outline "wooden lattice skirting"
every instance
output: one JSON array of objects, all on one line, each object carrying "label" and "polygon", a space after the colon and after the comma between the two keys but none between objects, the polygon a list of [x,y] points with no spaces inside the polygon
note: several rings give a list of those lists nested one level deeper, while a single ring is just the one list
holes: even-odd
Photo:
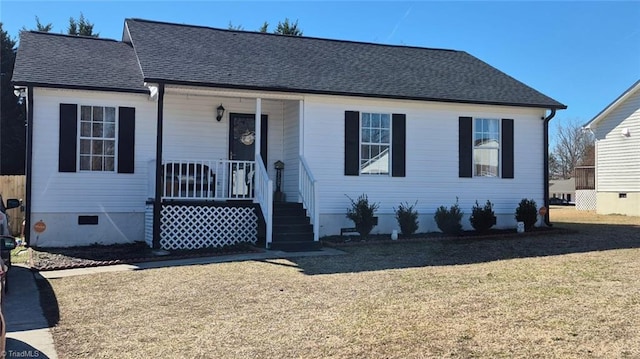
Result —
[{"label": "wooden lattice skirting", "polygon": [[246,242],[256,243],[258,232],[258,219],[257,210],[254,205],[223,204],[191,203],[178,203],[164,202],[161,209],[160,242],[161,248],[166,250],[187,249],[194,249],[212,247],[219,247]]},{"label": "wooden lattice skirting", "polygon": [[597,198],[595,190],[576,190],[576,199],[575,197],[576,210],[596,210]]}]

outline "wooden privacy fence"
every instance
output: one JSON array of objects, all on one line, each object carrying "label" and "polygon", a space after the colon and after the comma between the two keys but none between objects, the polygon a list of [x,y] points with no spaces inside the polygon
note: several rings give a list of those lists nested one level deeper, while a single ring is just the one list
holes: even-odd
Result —
[{"label": "wooden privacy fence", "polygon": [[[14,175],[12,176],[0,176],[0,193],[6,205],[6,200],[10,198],[22,199],[24,202],[26,189],[26,177],[23,175]],[[22,223],[24,219],[24,214],[19,207],[7,211],[10,218],[10,221],[9,225],[12,233],[16,235],[20,234]]]}]

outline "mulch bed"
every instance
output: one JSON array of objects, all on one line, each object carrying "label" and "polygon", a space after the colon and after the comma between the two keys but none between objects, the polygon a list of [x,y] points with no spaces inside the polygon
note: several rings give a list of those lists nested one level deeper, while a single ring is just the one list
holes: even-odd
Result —
[{"label": "mulch bed", "polygon": [[154,261],[170,260],[224,255],[248,253],[259,253],[264,251],[252,245],[243,243],[235,245],[216,248],[207,248],[192,250],[181,250],[171,251],[166,254],[160,255],[156,254],[144,242],[137,242],[132,244],[98,245],[80,247],[58,248],[30,248],[29,259],[28,263],[32,270],[39,271],[45,271],[103,266],[119,264],[127,264]]},{"label": "mulch bed", "polygon": [[[165,255],[155,254],[144,242],[137,242],[132,244],[98,245],[80,247],[58,248],[29,248],[29,258],[28,263],[32,270],[39,271],[46,271],[104,266],[110,265],[181,259],[247,253],[260,253],[264,250],[247,243],[218,248],[208,248],[193,250],[182,250],[172,251]],[[322,246],[333,247],[362,246],[377,244],[390,244],[418,242],[439,240],[456,242],[460,243],[479,240],[502,239],[537,236],[548,234],[574,233],[568,229],[553,227],[536,227],[533,231],[522,233],[516,233],[514,229],[493,229],[486,233],[481,234],[474,231],[465,231],[457,236],[448,236],[439,232],[415,234],[408,238],[401,237],[396,241],[391,240],[389,234],[369,235],[365,240],[356,235],[336,236],[329,236],[321,238]]]},{"label": "mulch bed", "polygon": [[537,227],[530,231],[522,233],[517,233],[515,229],[491,229],[487,232],[481,233],[474,231],[464,231],[456,236],[452,236],[439,232],[421,233],[415,234],[408,238],[403,238],[400,233],[398,240],[391,240],[390,234],[381,234],[369,235],[365,240],[357,235],[333,236],[323,237],[321,240],[323,245],[329,247],[336,247],[359,246],[375,244],[386,244],[409,243],[439,240],[461,242],[466,242],[479,240],[502,239],[510,239],[514,238],[538,236],[550,234],[555,234],[576,233],[573,231],[565,228],[553,227]]}]

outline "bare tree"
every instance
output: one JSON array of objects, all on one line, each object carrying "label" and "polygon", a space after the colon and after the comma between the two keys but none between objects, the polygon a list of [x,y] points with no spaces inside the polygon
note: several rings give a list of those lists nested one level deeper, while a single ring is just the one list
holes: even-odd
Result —
[{"label": "bare tree", "polygon": [[550,179],[555,180],[562,178],[562,170],[559,162],[555,156],[554,153],[550,153],[549,156],[549,162],[548,160],[549,168],[548,166],[549,171],[549,175]]},{"label": "bare tree", "polygon": [[563,125],[559,123],[557,125],[556,144],[550,157],[550,167],[551,176],[567,179],[572,177],[575,166],[590,164],[589,162],[593,161],[593,155],[594,137],[590,132],[583,130],[581,126],[574,121],[568,121]]}]

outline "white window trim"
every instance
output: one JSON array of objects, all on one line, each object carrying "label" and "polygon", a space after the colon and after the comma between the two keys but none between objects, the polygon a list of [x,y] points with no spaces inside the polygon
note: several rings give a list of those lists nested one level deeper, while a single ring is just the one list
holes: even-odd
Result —
[{"label": "white window trim", "polygon": [[[359,140],[358,155],[359,167],[358,171],[360,176],[392,177],[392,154],[393,148],[392,143],[393,135],[392,131],[393,127],[393,117],[392,113],[382,112],[377,112],[359,111],[359,121],[358,136]],[[362,137],[363,115],[366,113],[371,114],[389,115],[389,143],[388,162],[387,173],[363,173],[361,168],[362,156],[362,148],[363,144]],[[375,143],[369,142],[366,144],[373,144]]]},{"label": "white window trim", "polygon": [[[76,146],[76,164],[77,172],[90,173],[99,173],[106,174],[117,173],[118,167],[118,145],[119,107],[114,105],[99,105],[86,103],[80,104],[77,105],[77,113],[76,117],[77,121]],[[93,107],[114,108],[114,114],[115,112],[114,121],[114,165],[113,170],[102,170],[100,171],[91,169],[87,170],[81,168],[81,139],[87,139],[91,140],[95,139],[110,140],[112,139],[103,137],[99,138],[95,137],[89,137],[81,136],[82,124],[82,107],[91,107],[93,112]]]},{"label": "white window trim", "polygon": [[[472,174],[473,178],[498,179],[502,177],[502,150],[503,152],[502,143],[503,143],[502,138],[503,134],[502,123],[501,119],[492,117],[473,117],[472,130],[472,160],[473,165]],[[476,129],[476,120],[495,120],[498,125],[498,144],[497,148],[498,152],[497,156],[498,168],[496,176],[488,176],[476,175],[476,163],[475,156],[477,147],[475,143]],[[492,147],[489,149],[496,149],[496,147]]]}]

